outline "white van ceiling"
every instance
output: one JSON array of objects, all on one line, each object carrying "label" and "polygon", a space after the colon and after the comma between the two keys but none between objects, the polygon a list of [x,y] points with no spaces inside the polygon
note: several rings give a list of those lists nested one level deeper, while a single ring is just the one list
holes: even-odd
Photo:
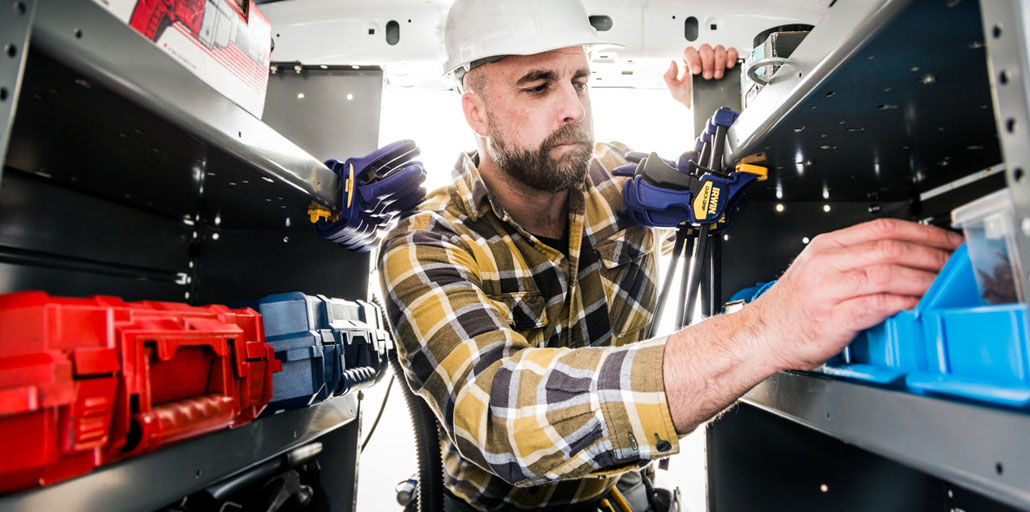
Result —
[{"label": "white van ceiling", "polygon": [[[259,6],[271,22],[274,41],[273,61],[339,65],[380,65],[386,69],[388,82],[396,86],[424,88],[449,88],[450,81],[442,77],[443,48],[439,31],[452,0],[285,0]],[[743,53],[749,51],[757,34],[774,27],[796,24],[816,25],[834,0],[721,1],[620,0],[586,0],[585,4],[591,16],[608,16],[612,27],[604,34],[606,38],[624,44],[625,49],[595,51],[592,56],[593,86],[644,87],[664,87],[660,76],[687,45],[718,44],[735,47]],[[688,23],[697,29],[688,31]]]}]

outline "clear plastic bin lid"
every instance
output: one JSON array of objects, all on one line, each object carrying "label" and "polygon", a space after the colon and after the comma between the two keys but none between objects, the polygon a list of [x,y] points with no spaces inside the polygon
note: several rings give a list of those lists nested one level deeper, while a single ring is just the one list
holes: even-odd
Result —
[{"label": "clear plastic bin lid", "polygon": [[[959,207],[953,210],[951,215],[953,227],[960,228],[965,227],[971,223],[979,223],[984,222],[985,218],[994,214],[1007,213],[1013,211],[1013,204],[1008,189],[1002,189]],[[999,229],[995,221],[995,229]],[[996,235],[990,238],[997,238]]]},{"label": "clear plastic bin lid", "polygon": [[988,195],[955,209],[952,213],[953,226],[963,228],[969,249],[969,254],[982,300],[987,304],[999,304],[1023,301],[1024,295],[1020,280],[1020,260],[1015,240],[1013,217],[1013,206],[1010,194],[1006,188]]}]

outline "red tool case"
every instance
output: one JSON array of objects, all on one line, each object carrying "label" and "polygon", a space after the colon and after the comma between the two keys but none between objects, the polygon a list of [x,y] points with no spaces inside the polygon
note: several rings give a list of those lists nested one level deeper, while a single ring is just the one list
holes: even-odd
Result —
[{"label": "red tool case", "polygon": [[272,372],[280,369],[271,347],[265,343],[260,316],[251,309],[233,310],[223,306],[194,307],[182,304],[154,302],[126,303],[110,296],[81,299],[55,298],[39,291],[0,296],[0,434],[6,455],[0,458],[0,492],[55,482],[88,472],[98,465],[147,452],[174,441],[249,422],[259,414],[272,397]]}]

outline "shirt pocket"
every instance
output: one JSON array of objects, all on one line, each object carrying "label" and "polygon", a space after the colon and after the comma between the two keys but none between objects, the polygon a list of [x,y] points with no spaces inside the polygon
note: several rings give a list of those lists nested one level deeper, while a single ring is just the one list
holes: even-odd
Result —
[{"label": "shirt pocket", "polygon": [[548,319],[544,299],[538,291],[524,291],[489,295],[490,298],[505,315],[510,327],[524,335],[529,339],[528,332],[535,330],[542,329],[548,325]]},{"label": "shirt pocket", "polygon": [[657,286],[658,274],[653,235],[651,230],[637,226],[633,226],[603,242],[596,248],[602,263],[601,276],[605,295],[608,303],[609,321],[616,339],[614,344],[618,345],[622,342],[636,341],[637,337],[625,340],[620,339],[633,335],[647,327],[652,320],[657,300]]}]

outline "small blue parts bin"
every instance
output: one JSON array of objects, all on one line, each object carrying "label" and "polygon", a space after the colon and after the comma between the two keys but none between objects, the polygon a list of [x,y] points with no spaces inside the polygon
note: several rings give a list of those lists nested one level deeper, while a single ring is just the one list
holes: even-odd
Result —
[{"label": "small blue parts bin", "polygon": [[915,309],[898,313],[879,325],[860,333],[846,350],[823,367],[823,373],[884,385],[904,385],[912,392],[957,397],[1008,406],[1030,407],[1030,337],[1027,333],[1030,316],[1025,303],[985,305],[981,291],[976,284],[976,269],[967,245],[956,250]]},{"label": "small blue parts bin", "polygon": [[775,280],[767,282],[757,282],[754,286],[742,289],[733,294],[730,298],[724,305],[723,312],[729,314],[738,311],[746,304],[750,303],[756,300],[777,282]]},{"label": "small blue parts bin", "polygon": [[1024,303],[935,311],[928,314],[922,321],[928,350],[935,356],[934,365],[926,371],[912,373],[906,379],[908,386],[917,392],[945,394],[1004,405],[1023,407],[1030,405],[1030,340],[1027,335],[1028,309]]},{"label": "small blue parts bin", "polygon": [[824,373],[841,377],[852,378],[879,384],[901,383],[908,372],[927,368],[927,359],[915,311],[903,311],[872,328],[861,332],[845,350],[839,358],[823,367]]}]

